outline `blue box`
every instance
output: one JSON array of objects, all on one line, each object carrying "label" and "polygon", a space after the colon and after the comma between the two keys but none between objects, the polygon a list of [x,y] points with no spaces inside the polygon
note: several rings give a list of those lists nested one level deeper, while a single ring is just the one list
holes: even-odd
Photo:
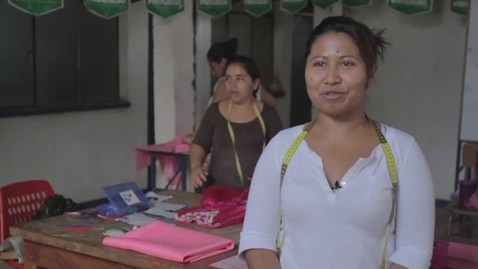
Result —
[{"label": "blue box", "polygon": [[104,186],[103,191],[108,199],[109,199],[110,203],[97,206],[97,210],[99,214],[103,215],[112,216],[122,216],[131,214],[143,211],[148,209],[148,200],[139,187],[136,182],[129,182],[105,187]]}]

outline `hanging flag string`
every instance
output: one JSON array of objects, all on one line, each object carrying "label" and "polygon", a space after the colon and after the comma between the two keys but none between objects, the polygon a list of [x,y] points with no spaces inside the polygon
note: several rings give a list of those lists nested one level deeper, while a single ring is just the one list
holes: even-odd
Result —
[{"label": "hanging flag string", "polygon": [[115,17],[129,10],[130,4],[130,0],[84,0],[84,4],[87,9],[92,13],[102,18],[106,19],[110,19]]},{"label": "hanging flag string", "polygon": [[8,0],[8,3],[12,6],[26,13],[31,15],[38,16],[46,14],[63,8],[64,4],[63,0],[47,0],[49,1],[41,0]]}]

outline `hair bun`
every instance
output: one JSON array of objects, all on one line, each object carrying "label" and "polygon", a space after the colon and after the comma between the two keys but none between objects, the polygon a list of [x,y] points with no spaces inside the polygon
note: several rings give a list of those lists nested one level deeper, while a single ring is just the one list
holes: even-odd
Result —
[{"label": "hair bun", "polygon": [[226,41],[226,44],[231,54],[236,54],[238,49],[238,38],[231,38],[230,40]]}]

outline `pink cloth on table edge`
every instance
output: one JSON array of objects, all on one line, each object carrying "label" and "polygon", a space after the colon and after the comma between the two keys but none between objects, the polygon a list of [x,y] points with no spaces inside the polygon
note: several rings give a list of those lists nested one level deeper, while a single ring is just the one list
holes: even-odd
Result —
[{"label": "pink cloth on table edge", "polygon": [[477,210],[478,210],[478,192],[477,192],[473,194],[470,198],[466,205],[467,208],[471,208]]},{"label": "pink cloth on table edge", "polygon": [[160,144],[149,145],[137,147],[135,151],[136,155],[136,169],[137,171],[149,166],[151,161],[149,152],[153,151],[172,152],[188,152],[190,149],[190,144],[183,142],[184,138],[189,134],[177,134],[173,139],[168,142]]},{"label": "pink cloth on table edge", "polygon": [[[186,136],[191,134],[177,134],[173,139],[166,143],[151,145],[143,146],[136,148],[135,152],[136,158],[136,169],[137,171],[149,166],[151,163],[150,151],[177,152],[190,152],[190,145],[183,141]],[[157,154],[156,156],[156,160],[159,160],[162,172],[168,181],[172,181],[171,185],[170,185],[172,189],[177,189],[182,176],[182,172],[181,171],[174,177],[180,166],[181,161],[180,157],[171,155]]]},{"label": "pink cloth on table edge", "polygon": [[159,258],[181,263],[188,263],[198,261],[206,258],[224,253],[234,249],[235,245],[233,241],[228,239],[217,236],[195,231],[181,227],[175,226],[159,221],[155,221],[126,233],[118,237],[104,237],[103,244],[107,246],[130,250]]},{"label": "pink cloth on table edge", "polygon": [[465,269],[478,268],[478,246],[449,242],[448,255],[449,255],[448,262],[448,267],[452,269]]}]

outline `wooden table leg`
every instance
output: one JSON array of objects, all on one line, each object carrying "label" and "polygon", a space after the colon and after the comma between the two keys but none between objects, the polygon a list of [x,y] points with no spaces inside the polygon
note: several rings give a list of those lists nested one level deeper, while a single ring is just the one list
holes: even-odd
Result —
[{"label": "wooden table leg", "polygon": [[150,152],[151,164],[150,162],[149,171],[149,178],[148,187],[149,191],[153,191],[153,193],[156,189],[156,155],[154,152]]},{"label": "wooden table leg", "polygon": [[189,156],[185,155],[184,155],[182,156],[181,157],[181,169],[182,173],[181,178],[181,187],[182,191],[187,191],[187,178],[188,166],[188,162]]},{"label": "wooden table leg", "polygon": [[454,217],[452,213],[449,213],[449,214],[447,229],[446,233],[449,237],[451,234],[452,227],[453,223],[453,217]]}]

